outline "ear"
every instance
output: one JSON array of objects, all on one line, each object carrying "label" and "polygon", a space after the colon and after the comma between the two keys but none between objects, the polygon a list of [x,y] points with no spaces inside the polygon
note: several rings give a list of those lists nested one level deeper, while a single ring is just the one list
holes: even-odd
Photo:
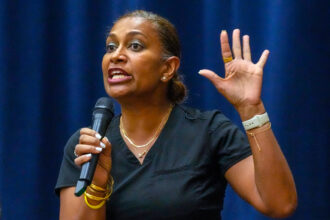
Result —
[{"label": "ear", "polygon": [[178,57],[174,56],[171,56],[173,57],[169,57],[165,62],[164,60],[164,67],[161,78],[161,81],[166,82],[168,82],[175,74],[179,68],[180,64],[180,59]]}]

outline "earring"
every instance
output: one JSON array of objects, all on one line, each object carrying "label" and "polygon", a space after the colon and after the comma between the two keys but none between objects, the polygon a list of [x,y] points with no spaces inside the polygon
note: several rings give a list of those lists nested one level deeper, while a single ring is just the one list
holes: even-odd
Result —
[{"label": "earring", "polygon": [[164,76],[160,79],[165,80],[166,80],[166,76]]}]

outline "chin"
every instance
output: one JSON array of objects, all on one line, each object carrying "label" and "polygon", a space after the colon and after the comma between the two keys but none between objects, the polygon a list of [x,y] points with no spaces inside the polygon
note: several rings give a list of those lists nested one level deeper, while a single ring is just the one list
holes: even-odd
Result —
[{"label": "chin", "polygon": [[117,100],[119,100],[130,96],[131,93],[129,91],[122,89],[120,89],[108,88],[106,91],[107,94],[111,97]]}]

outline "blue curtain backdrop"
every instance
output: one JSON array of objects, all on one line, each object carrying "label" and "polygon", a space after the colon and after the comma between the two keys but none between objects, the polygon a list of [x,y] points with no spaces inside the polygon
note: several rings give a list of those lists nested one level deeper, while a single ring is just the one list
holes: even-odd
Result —
[{"label": "blue curtain backdrop", "polygon": [[[67,140],[74,131],[81,127],[89,125],[91,118],[91,112],[97,98],[106,95],[103,89],[101,70],[101,62],[105,47],[105,36],[114,19],[126,11],[137,9],[151,10],[170,19],[178,29],[183,49],[183,59],[181,69],[190,93],[186,104],[203,109],[220,109],[236,123],[241,124],[238,115],[231,106],[215,89],[210,82],[197,74],[199,69],[209,68],[221,75],[223,71],[223,65],[220,57],[219,34],[223,28],[230,32],[235,28],[240,28],[242,33],[250,35],[254,62],[258,59],[263,49],[269,49],[271,53],[265,69],[263,92],[262,96],[272,122],[273,129],[292,169],[296,181],[299,198],[299,205],[295,214],[287,219],[330,219],[330,174],[330,142],[328,137],[330,133],[329,58],[329,8],[328,1],[288,1],[273,0],[239,1],[210,1],[180,1],[176,0],[156,1],[121,0],[79,1],[62,0],[52,1],[32,0],[28,1],[0,0],[0,190],[0,200],[2,208],[2,219],[58,219],[59,201],[53,191],[62,158],[63,148]],[[223,219],[268,219],[257,212],[243,201],[229,188],[226,194]],[[116,111],[120,112],[117,104]]]}]

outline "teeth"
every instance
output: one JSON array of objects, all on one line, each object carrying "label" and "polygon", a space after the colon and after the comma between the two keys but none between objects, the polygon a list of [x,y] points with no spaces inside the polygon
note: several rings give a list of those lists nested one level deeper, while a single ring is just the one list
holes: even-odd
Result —
[{"label": "teeth", "polygon": [[122,72],[118,70],[117,71],[113,71],[113,74],[120,74]]},{"label": "teeth", "polygon": [[127,77],[124,75],[113,75],[112,79],[119,79]]}]

